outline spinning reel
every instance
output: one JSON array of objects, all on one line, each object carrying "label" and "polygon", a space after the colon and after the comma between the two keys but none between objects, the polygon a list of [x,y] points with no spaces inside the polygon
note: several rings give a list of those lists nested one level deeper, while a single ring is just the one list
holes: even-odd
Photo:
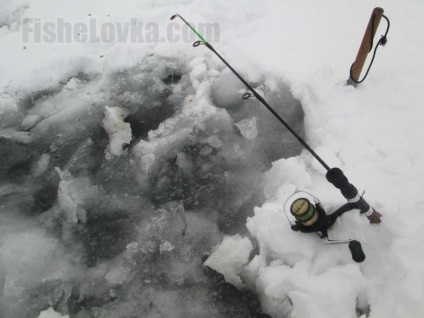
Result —
[{"label": "spinning reel", "polygon": [[[303,191],[299,191],[290,196],[286,201],[284,205],[284,211],[293,231],[299,231],[303,233],[313,233],[315,231],[325,245],[347,244],[351,252],[352,258],[354,261],[359,263],[365,261],[365,255],[359,241],[350,239],[346,240],[331,240],[328,236],[328,229],[335,223],[336,219],[346,212],[347,212],[358,207],[353,203],[347,203],[332,213],[327,215],[319,200],[315,196]],[[287,208],[290,203],[290,213],[287,213]]]}]

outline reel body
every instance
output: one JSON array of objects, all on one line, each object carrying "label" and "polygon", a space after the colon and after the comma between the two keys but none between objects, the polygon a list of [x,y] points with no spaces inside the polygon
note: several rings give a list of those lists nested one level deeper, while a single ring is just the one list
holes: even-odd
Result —
[{"label": "reel body", "polygon": [[[319,200],[315,196],[303,191],[298,191],[288,198],[284,206],[284,211],[293,231],[299,231],[303,233],[311,233],[316,232],[325,245],[348,244],[350,250],[354,261],[359,263],[365,261],[365,255],[363,252],[361,244],[356,240],[349,239],[347,240],[331,240],[328,236],[328,229],[335,223],[336,219],[345,213],[358,207],[353,203],[347,203],[332,213],[327,215]],[[290,215],[287,211],[287,207],[290,202]]]}]

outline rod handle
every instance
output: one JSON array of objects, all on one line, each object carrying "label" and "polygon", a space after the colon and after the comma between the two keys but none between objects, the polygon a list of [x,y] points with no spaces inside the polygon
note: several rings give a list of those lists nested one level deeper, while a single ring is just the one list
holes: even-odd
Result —
[{"label": "rod handle", "polygon": [[[373,8],[373,10],[371,15],[366,29],[360,46],[354,63],[352,67],[351,75],[354,80],[358,81],[365,62],[369,52],[372,44],[372,40],[374,37],[377,30],[382,17],[384,13],[383,9],[379,7]],[[356,84],[352,81],[348,80],[348,84]]]},{"label": "rod handle", "polygon": [[[326,176],[327,180],[340,190],[343,196],[348,200],[350,200],[354,198],[358,195],[358,190],[352,185],[344,174],[342,170],[338,168],[331,168],[326,174]],[[360,212],[364,212],[366,211],[362,211]]]}]

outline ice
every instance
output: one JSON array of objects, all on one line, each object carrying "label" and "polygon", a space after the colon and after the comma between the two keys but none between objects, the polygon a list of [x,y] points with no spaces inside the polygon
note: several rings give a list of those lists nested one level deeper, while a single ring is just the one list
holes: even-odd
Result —
[{"label": "ice", "polygon": [[[57,241],[41,231],[37,229],[32,229],[27,226],[27,231],[24,233],[13,233],[4,240],[0,252],[3,257],[6,274],[5,288],[3,294],[3,306],[10,309],[15,308],[15,315],[23,314],[26,310],[28,314],[32,310],[21,305],[30,303],[27,298],[31,292],[31,289],[35,286],[56,276],[64,276],[70,274],[69,270],[71,267],[65,254],[63,254]],[[27,290],[22,291],[22,286],[26,286]],[[46,305],[37,303],[35,307]],[[48,294],[47,298],[54,295]],[[56,257],[56,261],[51,261]]]},{"label": "ice", "polygon": [[[4,289],[5,280],[6,274],[6,269],[4,264],[2,255],[0,253],[0,305],[2,302],[2,297]],[[0,312],[1,314],[1,310]]]},{"label": "ice", "polygon": [[50,159],[50,155],[48,154],[42,154],[33,169],[33,174],[35,177],[39,176],[45,172],[48,168],[49,163]]},{"label": "ice", "polygon": [[45,310],[39,314],[38,318],[69,318],[69,315],[63,316],[59,313],[54,310],[54,309],[50,307],[49,309]]},{"label": "ice", "polygon": [[155,161],[155,155],[152,153],[144,155],[141,158],[142,163],[147,166],[148,166],[152,165]]},{"label": "ice", "polygon": [[22,14],[29,6],[29,1],[25,0],[4,0],[0,5],[0,28],[4,27],[8,27],[14,29],[16,29],[20,18]]},{"label": "ice", "polygon": [[239,234],[231,237],[225,237],[219,247],[210,256],[205,262],[204,264],[221,273],[225,276],[225,280],[237,287],[242,287],[242,282],[239,276],[243,266],[248,262],[250,254],[253,248],[250,240],[246,237],[242,238]]},{"label": "ice", "polygon": [[177,158],[176,162],[179,168],[186,173],[190,173],[192,168],[192,164],[191,162],[184,153],[181,152],[177,154]]},{"label": "ice", "polygon": [[59,175],[61,180],[59,184],[58,197],[58,202],[60,207],[65,214],[67,221],[71,224],[75,224],[79,221],[86,223],[86,211],[82,207],[82,205],[84,198],[87,194],[87,189],[90,185],[84,182],[74,181],[70,173],[66,171],[62,171],[58,168],[54,168]]},{"label": "ice", "polygon": [[242,103],[241,94],[239,93],[240,89],[244,88],[242,84],[233,74],[228,72],[221,75],[214,83],[212,87],[212,91],[211,95],[215,104],[220,107],[236,107]]},{"label": "ice", "polygon": [[41,117],[37,115],[29,115],[25,117],[22,122],[21,125],[24,130],[28,130],[34,127],[41,119]]},{"label": "ice", "polygon": [[166,241],[162,243],[159,248],[160,252],[161,253],[171,251],[175,248],[169,241]]},{"label": "ice", "polygon": [[203,156],[207,156],[208,155],[212,152],[213,148],[208,145],[205,146],[200,150],[199,155]]},{"label": "ice", "polygon": [[243,137],[247,139],[255,139],[258,134],[258,132],[256,126],[256,117],[253,117],[249,119],[245,119],[235,124],[240,131]]},{"label": "ice", "polygon": [[122,155],[123,151],[123,146],[130,143],[132,138],[132,134],[130,124],[124,122],[124,118],[128,115],[127,111],[121,108],[117,107],[111,107],[105,106],[105,116],[103,120],[103,127],[108,135],[109,137],[109,145],[106,151],[106,158],[110,159],[114,156],[118,156]]},{"label": "ice", "polygon": [[212,147],[216,148],[220,148],[222,144],[222,143],[219,138],[219,137],[215,135],[208,137],[208,142]]},{"label": "ice", "polygon": [[126,267],[123,263],[121,266],[116,266],[112,268],[106,273],[105,278],[109,284],[114,285],[118,285],[124,283],[126,279],[127,279],[130,272],[130,268]]},{"label": "ice", "polygon": [[28,132],[17,131],[14,129],[8,128],[10,129],[6,129],[0,130],[0,138],[6,139],[19,143],[23,144],[27,144],[31,142],[33,140]]},{"label": "ice", "polygon": [[[0,195],[6,199],[6,210],[13,209],[27,218],[38,217],[35,226],[48,230],[45,235],[63,244],[50,247],[43,243],[37,250],[54,269],[63,264],[63,271],[59,272],[45,266],[56,278],[45,275],[17,278],[24,265],[6,275],[26,286],[21,290],[6,286],[7,310],[12,317],[35,317],[50,304],[61,314],[98,314],[98,308],[107,307],[104,317],[113,317],[125,307],[133,313],[140,310],[140,303],[148,306],[147,316],[154,316],[158,308],[166,308],[166,315],[180,302],[184,303],[176,317],[183,315],[193,306],[193,298],[200,314],[220,316],[235,310],[241,313],[230,316],[243,317],[247,307],[238,291],[231,286],[219,292],[221,299],[209,300],[211,294],[218,286],[203,273],[201,257],[222,240],[222,231],[229,232],[241,227],[249,210],[246,206],[261,199],[252,199],[259,189],[257,180],[265,169],[264,159],[254,146],[241,149],[256,161],[252,164],[233,149],[234,142],[243,145],[244,139],[232,129],[234,122],[226,110],[216,108],[208,98],[208,85],[199,78],[196,90],[185,74],[179,78],[180,89],[171,96],[173,81],[168,82],[169,71],[164,69],[159,89],[150,91],[140,79],[147,75],[158,76],[145,63],[118,74],[128,82],[116,84],[114,73],[104,82],[79,76],[31,103],[30,111],[23,116],[20,128],[29,130],[26,134],[34,138],[33,153],[15,140],[6,139],[3,150],[11,154],[10,163],[3,166],[4,173],[9,173],[15,162],[13,156],[20,151],[27,156],[19,156],[29,173],[20,177],[25,185],[17,186],[13,178],[1,187]],[[135,127],[134,143],[127,139],[127,155],[115,156],[108,161],[102,153],[113,143],[104,132],[116,123],[126,129]],[[142,291],[135,297],[116,302],[122,295],[122,288],[137,289],[141,287]],[[6,248],[17,249],[10,240],[18,220],[5,218],[14,225],[7,234]],[[141,122],[144,117],[130,117],[143,112],[155,117],[157,124]],[[103,108],[111,97],[119,105],[124,105],[128,115],[119,116],[123,108],[119,106]],[[23,250],[22,255],[37,265],[36,257]],[[175,208],[182,198],[185,209],[183,216]],[[18,204],[16,198],[24,192],[27,197],[25,204]],[[173,297],[158,304],[157,295],[169,295]],[[103,85],[113,90],[112,96],[102,93]],[[168,113],[159,109],[163,102],[168,104]],[[216,72],[205,71],[203,77],[216,76]],[[65,102],[72,98],[72,107],[68,109]],[[177,288],[184,288],[181,292],[171,292]],[[54,253],[61,256],[60,260],[54,259]],[[145,112],[148,108],[157,110],[150,113]],[[193,69],[202,64],[192,63]]]}]

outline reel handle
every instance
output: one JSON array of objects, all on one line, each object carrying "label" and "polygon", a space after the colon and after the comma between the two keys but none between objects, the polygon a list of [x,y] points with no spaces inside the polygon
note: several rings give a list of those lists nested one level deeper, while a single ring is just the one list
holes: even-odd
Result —
[{"label": "reel handle", "polygon": [[355,262],[360,263],[364,261],[366,257],[362,249],[361,243],[360,242],[356,240],[353,240],[349,242],[349,245],[348,245],[351,252],[352,258]]}]

